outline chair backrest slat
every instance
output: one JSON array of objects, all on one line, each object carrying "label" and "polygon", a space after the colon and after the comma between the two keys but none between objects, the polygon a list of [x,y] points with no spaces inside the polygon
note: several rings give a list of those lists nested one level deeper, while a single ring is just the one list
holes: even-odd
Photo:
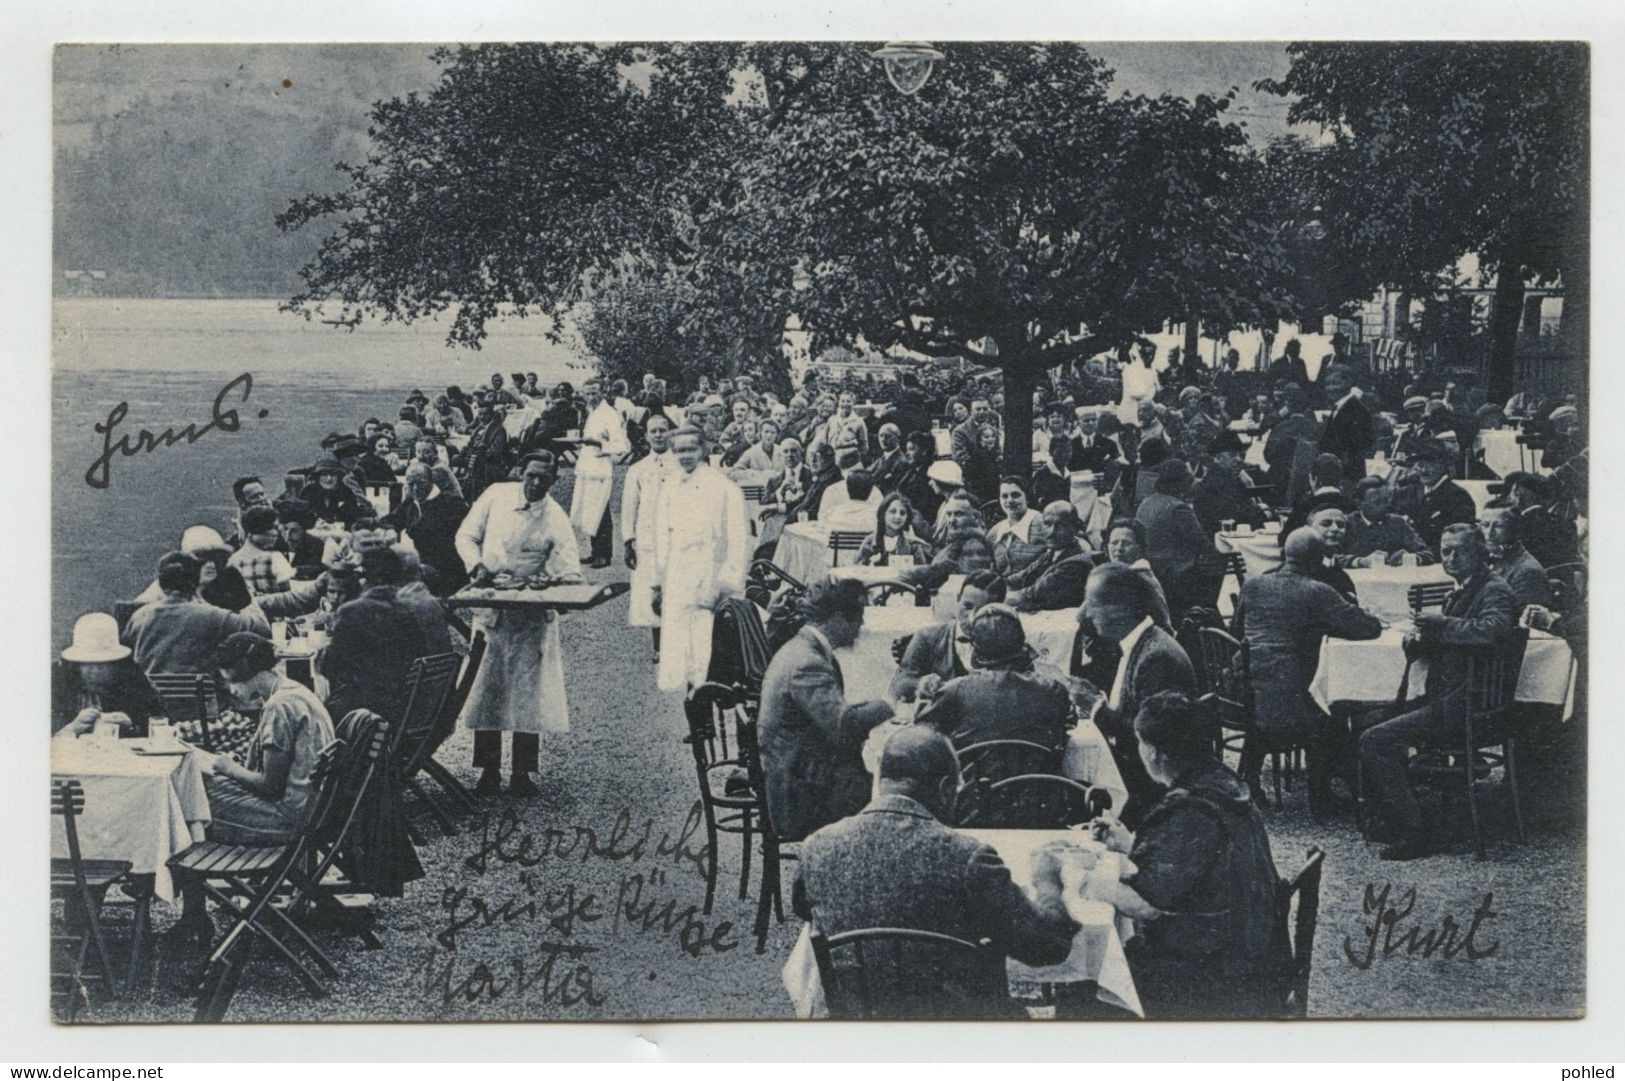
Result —
[{"label": "chair backrest slat", "polygon": [[987,939],[974,943],[949,935],[914,929],[881,927],[860,929],[827,936],[813,930],[811,944],[831,1019],[932,1018],[966,1018],[996,1016],[1009,1005],[1005,958]]},{"label": "chair backrest slat", "polygon": [[407,690],[401,715],[391,726],[400,764],[412,775],[421,761],[435,750],[435,736],[440,733],[444,706],[451,692],[463,658],[453,652],[417,657],[408,669]]}]

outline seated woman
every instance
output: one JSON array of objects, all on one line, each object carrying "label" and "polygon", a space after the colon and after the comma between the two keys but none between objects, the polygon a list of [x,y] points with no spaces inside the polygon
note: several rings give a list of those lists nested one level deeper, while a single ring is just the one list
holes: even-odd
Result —
[{"label": "seated woman", "polygon": [[324,456],[313,466],[310,479],[299,492],[299,499],[314,510],[319,521],[346,526],[357,518],[372,513],[370,505],[366,505],[359,494],[345,482],[345,470],[333,456]]},{"label": "seated woman", "polygon": [[227,637],[215,659],[232,697],[244,709],[260,709],[260,722],[250,742],[246,764],[224,756],[214,759],[211,775],[205,778],[212,818],[207,832],[211,840],[264,844],[292,840],[305,827],[315,800],[310,777],[319,751],[334,739],[334,726],[322,702],[311,690],[277,672],[274,646],[269,639],[246,631]]},{"label": "seated woman", "polygon": [[163,701],[132,657],[132,650],[120,642],[118,626],[113,616],[98,612],[83,614],[75,623],[72,642],[62,653],[52,672],[52,732],[70,738],[90,732],[104,718],[128,722],[122,734],[127,737],[147,736],[148,719],[167,715]]},{"label": "seated woman", "polygon": [[1263,819],[1242,780],[1214,756],[1211,727],[1200,707],[1178,692],[1160,692],[1145,700],[1135,721],[1140,757],[1151,777],[1168,789],[1134,835],[1112,816],[1093,823],[1094,836],[1112,850],[1127,854],[1138,870],[1120,882],[1091,882],[1091,891],[1137,921],[1139,931],[1126,952],[1147,1019],[1274,1017],[1280,1008],[1275,998],[1289,953],[1284,936],[1277,933],[1276,898],[1279,881]]},{"label": "seated woman", "polygon": [[358,458],[357,466],[365,482],[369,484],[390,484],[395,478],[394,464],[398,461],[395,451],[395,441],[393,435],[381,434],[375,437],[365,453]]},{"label": "seated woman", "polygon": [[858,551],[858,562],[863,565],[888,566],[898,556],[908,557],[916,567],[930,563],[932,548],[916,536],[912,528],[913,508],[905,496],[895,492],[883,499],[877,510],[875,531],[864,539]]}]

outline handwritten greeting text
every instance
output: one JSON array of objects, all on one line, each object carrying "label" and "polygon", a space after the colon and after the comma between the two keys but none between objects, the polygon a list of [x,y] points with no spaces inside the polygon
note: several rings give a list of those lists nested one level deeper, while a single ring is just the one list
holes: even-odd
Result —
[{"label": "handwritten greeting text", "polygon": [[1464,930],[1452,915],[1445,914],[1439,927],[1424,932],[1418,924],[1401,933],[1398,926],[1410,916],[1418,900],[1414,886],[1401,896],[1397,905],[1390,900],[1391,884],[1384,884],[1380,891],[1372,884],[1365,887],[1363,911],[1372,920],[1368,926],[1362,926],[1361,934],[1365,941],[1357,948],[1352,937],[1345,937],[1344,950],[1349,962],[1361,970],[1369,969],[1378,956],[1378,944],[1381,939],[1381,956],[1386,957],[1403,950],[1407,956],[1421,955],[1430,959],[1437,951],[1447,960],[1464,953],[1468,961],[1477,961],[1495,954],[1499,946],[1498,941],[1482,947],[1475,937],[1486,922],[1499,914],[1492,910],[1493,893],[1486,893]]},{"label": "handwritten greeting text", "polygon": [[[217,430],[228,432],[238,431],[242,423],[236,408],[223,408],[227,400],[234,392],[240,391],[239,405],[247,402],[253,386],[253,377],[245,372],[226,383],[215,396],[210,420],[202,426],[192,423],[178,429],[171,427],[156,435],[144,427],[133,436],[126,434],[114,438],[115,431],[126,419],[129,408],[127,401],[121,401],[110,411],[105,421],[94,422],[93,428],[103,439],[102,451],[85,473],[86,483],[93,488],[105,489],[110,485],[112,462],[116,451],[126,457],[134,457],[151,452],[159,447],[169,447],[179,443],[193,444],[210,431]],[[258,415],[262,418],[268,416],[268,410],[261,409]]]}]

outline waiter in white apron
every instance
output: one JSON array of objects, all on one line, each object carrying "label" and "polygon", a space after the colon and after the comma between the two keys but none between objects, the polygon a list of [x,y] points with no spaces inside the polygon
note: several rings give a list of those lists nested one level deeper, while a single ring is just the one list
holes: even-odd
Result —
[{"label": "waiter in white apron", "polygon": [[600,569],[611,565],[613,553],[613,522],[608,508],[613,481],[613,465],[628,453],[629,447],[623,418],[604,397],[601,380],[594,378],[584,384],[581,390],[589,411],[582,428],[582,443],[576,464],[570,511],[570,520],[582,534],[590,538],[590,558],[587,566]]},{"label": "waiter in white apron", "polygon": [[[475,731],[474,765],[482,771],[476,791],[490,795],[500,790],[501,732],[513,732],[510,792],[529,797],[540,793],[530,775],[538,771],[539,733],[569,731],[558,614],[552,610],[521,608],[478,611],[473,624],[486,638],[486,650],[461,716],[465,726]],[[557,464],[551,452],[539,451],[524,457],[520,481],[491,484],[479,497],[456,533],[455,545],[469,572],[472,587],[484,586],[503,576],[580,580],[578,551],[569,519],[549,493],[557,477]]]},{"label": "waiter in white apron", "polygon": [[665,478],[677,467],[670,452],[671,421],[661,413],[654,413],[648,419],[646,429],[650,452],[629,469],[624,480],[621,520],[626,566],[631,570],[628,625],[651,627],[655,663],[659,661],[661,640],[660,617],[652,607],[652,592],[655,581],[655,544],[659,495]]}]

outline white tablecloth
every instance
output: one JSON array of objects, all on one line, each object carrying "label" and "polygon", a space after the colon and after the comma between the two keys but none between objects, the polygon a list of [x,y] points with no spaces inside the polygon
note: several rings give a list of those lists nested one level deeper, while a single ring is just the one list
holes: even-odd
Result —
[{"label": "white tablecloth", "polygon": [[[1405,667],[1402,639],[1409,623],[1385,629],[1379,638],[1362,642],[1330,638],[1323,642],[1319,664],[1309,691],[1321,708],[1329,711],[1333,703],[1386,703],[1395,700]],[[1565,704],[1570,694],[1573,675],[1572,654],[1565,640],[1532,630],[1526,649],[1516,692],[1517,701],[1555,705]],[[1407,688],[1409,699],[1422,696],[1425,686],[1427,662],[1419,659],[1413,667]]]},{"label": "white tablecloth", "polygon": [[541,416],[541,411],[531,407],[512,407],[502,416],[502,422],[505,433],[511,439],[518,439],[527,427]]},{"label": "white tablecloth", "polygon": [[[211,814],[197,755],[142,756],[117,741],[61,738],[51,741],[52,776],[79,780],[84,788],[85,808],[75,821],[84,858],[129,861],[135,874],[154,874],[155,896],[165,901],[174,901],[174,888],[166,861],[195,841],[202,840]],[[67,857],[66,839],[60,817],[52,815],[52,856]]]},{"label": "white tablecloth", "polygon": [[1516,441],[1519,433],[1512,429],[1497,429],[1480,432],[1478,444],[1482,449],[1484,463],[1496,474],[1503,477],[1509,473],[1522,470],[1543,473],[1550,472],[1541,466],[1542,451],[1518,445]]},{"label": "white tablecloth", "polygon": [[1249,533],[1218,533],[1215,537],[1215,546],[1218,551],[1227,553],[1236,552],[1242,554],[1247,576],[1257,576],[1280,566],[1283,562],[1279,532],[1269,533],[1256,531]]},{"label": "white tablecloth", "polygon": [[828,545],[830,531],[828,526],[815,521],[791,523],[785,526],[776,547],[773,561],[788,574],[808,585],[827,574],[831,566]]},{"label": "white tablecloth", "polygon": [[1355,585],[1359,606],[1385,622],[1393,623],[1410,620],[1411,615],[1408,592],[1414,584],[1453,584],[1448,574],[1439,565],[1365,568],[1354,568],[1346,571]]},{"label": "white tablecloth", "polygon": [[1496,498],[1495,494],[1490,491],[1491,485],[1498,482],[1478,480],[1460,480],[1455,482],[1470,494],[1474,501],[1477,514],[1481,517],[1491,499]]},{"label": "white tablecloth", "polygon": [[933,434],[937,457],[942,458],[950,457],[952,452],[952,432],[948,429],[934,429]]},{"label": "white tablecloth", "polygon": [[[1006,971],[1014,991],[1026,985],[1069,983],[1097,980],[1100,1000],[1144,1016],[1122,946],[1124,935],[1131,932],[1132,923],[1100,902],[1084,900],[1079,882],[1069,874],[1063,878],[1063,894],[1068,912],[1081,924],[1070,954],[1062,964],[1036,968],[1008,958]],[[1119,877],[1133,866],[1125,859],[1108,852],[1085,834],[1069,831],[1021,830],[966,830],[967,835],[992,846],[1009,869],[1015,884],[1030,890],[1033,855],[1047,843],[1058,839],[1093,850],[1102,862],[1117,864]],[[810,929],[804,925],[783,971],[783,982],[800,1019],[828,1016],[810,941]]]},{"label": "white tablecloth", "polygon": [[[940,620],[929,608],[910,606],[869,607],[864,610],[864,624],[854,645],[836,652],[842,668],[848,701],[860,701],[884,698],[898,665],[892,654],[892,644],[896,638],[912,634]],[[1058,610],[1023,614],[1021,618],[1028,644],[1038,652],[1038,664],[1047,665],[1056,678],[1062,678],[1067,669],[1078,624],[1075,610]]]}]

